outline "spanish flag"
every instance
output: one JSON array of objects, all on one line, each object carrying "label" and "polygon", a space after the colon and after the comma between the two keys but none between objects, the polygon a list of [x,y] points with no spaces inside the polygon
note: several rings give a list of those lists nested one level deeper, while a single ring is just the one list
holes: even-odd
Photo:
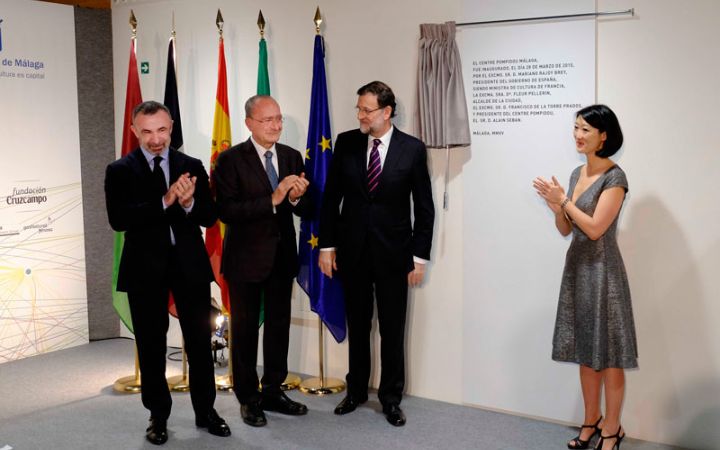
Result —
[{"label": "spanish flag", "polygon": [[[211,180],[217,158],[221,152],[231,147],[231,129],[229,113],[229,105],[227,91],[227,79],[223,36],[219,37],[219,52],[218,79],[213,127],[210,163],[210,176]],[[222,244],[225,231],[225,226],[219,219],[212,227],[207,229],[205,243],[216,281],[221,290],[223,308],[229,312],[230,308],[229,293],[225,281],[220,272],[222,256]],[[211,182],[211,189],[214,195],[214,187]]]}]

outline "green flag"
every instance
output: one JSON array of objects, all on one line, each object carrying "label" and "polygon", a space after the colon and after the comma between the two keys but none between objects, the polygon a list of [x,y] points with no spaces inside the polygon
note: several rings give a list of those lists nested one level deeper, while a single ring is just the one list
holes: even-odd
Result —
[{"label": "green flag", "polygon": [[113,261],[112,290],[113,305],[121,320],[126,326],[130,332],[134,332],[127,294],[116,290],[119,270],[120,260],[124,243],[124,233],[120,232],[115,232]]},{"label": "green flag", "polygon": [[[257,95],[270,95],[270,89],[268,69],[267,58],[267,46],[265,38],[261,38],[259,42],[259,56],[257,82]],[[261,298],[261,300],[259,319],[259,327],[264,323],[264,292]]]},{"label": "green flag", "polygon": [[261,38],[259,42],[259,57],[257,81],[257,95],[270,95],[270,89],[268,69],[267,58],[267,45],[265,39]]}]

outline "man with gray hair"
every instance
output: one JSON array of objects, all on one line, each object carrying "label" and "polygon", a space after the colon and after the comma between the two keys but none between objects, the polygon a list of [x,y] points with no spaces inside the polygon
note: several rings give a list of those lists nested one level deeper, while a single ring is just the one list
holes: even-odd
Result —
[{"label": "man with gray hair", "polygon": [[[282,131],[283,119],[278,103],[270,96],[256,95],[245,103],[245,123],[252,135],[248,140],[221,153],[214,168],[213,179],[220,218],[226,225],[224,239],[221,271],[229,286],[232,344],[233,389],[241,405],[241,414],[246,424],[257,427],[266,425],[264,410],[291,415],[307,414],[306,406],[290,399],[280,388],[287,375],[287,361],[290,323],[292,282],[299,269],[293,214],[303,217],[312,211],[310,198],[303,195],[310,184],[304,175],[303,159],[298,151],[278,142]],[[264,370],[260,392],[257,371],[258,326],[261,303],[264,299]]]},{"label": "man with gray hair", "polygon": [[173,294],[190,366],[190,391],[196,425],[217,436],[230,436],[230,428],[214,409],[215,393],[214,368],[211,351],[210,306],[210,284],[214,277],[203,241],[200,227],[210,227],[217,221],[216,208],[209,190],[208,176],[201,162],[170,147],[173,120],[167,107],[155,101],[146,101],[133,110],[132,129],[139,141],[139,148],[109,165],[106,170],[105,189],[108,218],[113,230],[126,233],[117,282],[118,291],[127,292],[142,379],[142,403],[151,412],[150,424],[146,431],[146,439],[156,445],[164,444],[168,438],[167,427],[172,401],[165,376],[166,338],[169,324],[168,311],[169,293]]}]

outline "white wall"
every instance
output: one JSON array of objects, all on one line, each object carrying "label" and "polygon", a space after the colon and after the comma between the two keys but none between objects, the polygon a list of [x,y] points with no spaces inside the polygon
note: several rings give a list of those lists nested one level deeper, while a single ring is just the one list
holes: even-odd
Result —
[{"label": "white wall", "polygon": [[[720,75],[720,64],[708,54],[716,50],[720,41],[711,28],[720,16],[720,3],[693,1],[682,5],[668,1],[598,1],[598,11],[616,11],[634,7],[638,15],[600,19],[597,24],[597,101],[608,104],[617,112],[626,135],[626,144],[616,159],[629,176],[630,192],[620,221],[619,240],[630,279],[639,343],[639,370],[629,370],[623,424],[631,436],[695,448],[715,448],[720,440],[717,425],[720,421],[720,335],[715,324],[719,316],[717,275],[720,261],[720,232],[715,224],[720,218],[720,210],[711,185],[719,165],[718,146],[711,131],[719,118],[717,106],[720,95],[712,87]],[[541,141],[535,147],[503,155],[490,148],[472,148],[473,157],[463,168],[466,203],[494,191],[497,195],[472,203],[489,212],[483,224],[485,252],[481,252],[475,277],[487,277],[500,295],[492,297],[469,291],[468,286],[476,281],[465,279],[465,312],[488,330],[465,328],[468,335],[485,337],[474,341],[479,349],[466,349],[465,364],[472,364],[467,355],[486,355],[482,360],[493,365],[484,370],[480,361],[463,372],[477,374],[474,380],[464,380],[463,400],[483,406],[571,422],[582,421],[582,401],[575,364],[548,364],[560,275],[568,242],[558,235],[545,209],[533,213],[545,217],[544,226],[531,216],[521,223],[514,219],[532,213],[533,205],[512,201],[520,184],[531,194],[530,175],[524,180],[505,172],[509,166],[520,172],[536,171],[538,175],[549,175],[536,153],[544,150]],[[560,13],[548,5],[528,2],[508,4],[488,1],[478,5],[488,19]],[[554,172],[566,186],[569,173],[559,166]],[[566,13],[577,12],[577,2],[568,0]],[[555,132],[571,136],[572,122]],[[517,245],[497,248],[511,237]],[[535,299],[533,306],[526,306],[528,296]],[[466,263],[475,256],[465,254]],[[505,233],[493,239],[492,233]]]},{"label": "white wall", "polygon": [[0,283],[0,363],[88,343],[88,312],[86,284],[83,209],[81,178],[74,11],[68,6],[18,0],[3,1],[0,17],[2,37],[0,59],[0,157],[3,166],[0,181],[0,240],[2,247]]},{"label": "white wall", "polygon": [[[720,64],[714,57],[718,47],[716,23],[720,16],[720,3],[710,0],[678,3],[670,0],[598,0],[598,10],[636,9],[637,17],[601,19],[598,26],[598,100],[610,104],[618,114],[626,134],[626,146],[618,160],[628,174],[631,192],[620,224],[619,238],[631,282],[640,346],[640,369],[628,373],[628,392],[623,421],[630,436],[693,447],[706,447],[720,441],[720,343],[717,271],[720,266],[720,209],[713,183],[720,157],[717,134]],[[152,74],[141,76],[144,98],[162,99],[167,38],[174,9],[178,36],[180,97],[187,152],[207,162],[209,155],[217,72],[216,8],[221,6],[226,24],[226,49],[234,143],[249,136],[242,123],[241,102],[254,93],[257,61],[257,11],[261,6],[268,22],[271,86],[287,117],[283,141],[300,149],[305,145],[310,90],[314,1],[144,1],[120,0],[113,4],[116,122],[120,124],[124,102],[129,36],[127,20],[131,6],[139,19],[139,61],[151,61]],[[478,21],[489,17],[460,17],[462,1],[437,2],[404,0],[386,2],[372,1],[360,3],[334,1],[322,6],[333,134],[356,126],[353,111],[356,88],[373,79],[383,79],[393,87],[401,102],[398,126],[411,132],[419,22]],[[464,349],[484,342],[463,342],[464,303],[471,293],[463,293],[462,210],[474,205],[463,205],[463,166],[472,163],[467,149],[452,154],[449,212],[441,209],[444,151],[432,150],[431,165],[437,211],[433,260],[426,286],[414,292],[410,305],[408,335],[408,393],[458,403],[468,402],[463,387],[465,374],[482,369],[484,361],[462,359]],[[307,313],[306,298],[297,297],[291,339],[290,370],[317,373],[317,330],[315,316]],[[557,391],[574,399],[573,407],[559,415],[537,413],[532,396],[512,412],[574,422],[581,421],[579,389],[575,381]],[[343,378],[346,368],[346,346],[331,344],[327,352],[330,375]],[[563,261],[559,259],[540,263],[537,273],[526,274],[531,280],[558,279]],[[544,312],[530,323],[532,330],[552,328],[552,312]],[[533,360],[550,356],[531,353],[520,342],[514,350],[528,357],[527,371],[534,371]],[[555,298],[559,286],[549,282],[537,296]],[[562,249],[568,243],[553,234],[548,220],[548,236]],[[510,267],[502,276],[510,283],[518,278]],[[481,0],[491,10],[504,2]],[[568,365],[566,377],[573,380],[575,368]],[[492,185],[492,195],[502,195],[502,189]],[[496,220],[496,212],[488,210],[488,220]],[[517,322],[505,319],[508,327],[518,326]]]},{"label": "white wall", "polygon": [[603,11],[636,7],[637,17],[631,20],[605,20],[598,27],[598,99],[613,105],[621,120],[626,134],[626,146],[620,160],[628,175],[631,188],[629,202],[622,218],[619,240],[629,274],[638,330],[640,370],[629,373],[625,420],[633,433],[655,441],[683,443],[686,447],[715,448],[720,440],[720,332],[717,325],[720,314],[718,271],[720,267],[720,204],[716,197],[720,146],[714,137],[718,126],[720,95],[716,85],[720,77],[720,62],[713,56],[720,45],[720,39],[714,30],[720,15],[720,3],[710,0],[678,3],[670,0],[602,1],[598,5]]},{"label": "white wall", "polygon": [[[463,190],[465,203],[472,206],[464,210],[464,271],[463,342],[477,344],[463,348],[462,360],[470,362],[464,368],[463,401],[507,411],[522,411],[526,414],[573,421],[580,406],[576,389],[568,392],[567,385],[577,383],[577,366],[560,365],[550,359],[554,318],[557,306],[557,293],[565,250],[569,241],[561,238],[553,225],[552,213],[531,186],[531,180],[539,175],[549,179],[554,174],[565,184],[572,169],[581,164],[570,132],[576,107],[555,109],[552,116],[522,117],[522,123],[473,124],[474,131],[501,131],[503,135],[473,136],[472,157],[463,168]],[[525,97],[522,104],[592,104],[595,96],[595,20],[585,19],[560,22],[554,21],[489,25],[462,28],[458,39],[466,80],[474,82],[472,62],[485,59],[537,58],[539,64],[571,63],[575,66],[561,81],[565,87],[553,91],[552,98]],[[595,8],[592,0],[555,0],[524,6],[516,2],[503,2],[492,6],[467,0],[464,10],[465,17],[481,17],[486,20],[588,12]],[[471,98],[474,86],[466,85],[466,91]]]}]

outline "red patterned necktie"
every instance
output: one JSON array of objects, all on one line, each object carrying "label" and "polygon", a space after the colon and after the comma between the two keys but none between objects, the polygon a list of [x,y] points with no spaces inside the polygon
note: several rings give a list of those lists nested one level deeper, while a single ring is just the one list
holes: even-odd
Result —
[{"label": "red patterned necktie", "polygon": [[379,183],[379,178],[381,171],[380,155],[379,154],[378,147],[381,142],[381,139],[373,139],[373,146],[370,154],[370,158],[368,166],[367,178],[369,194],[373,194],[376,190]]}]

